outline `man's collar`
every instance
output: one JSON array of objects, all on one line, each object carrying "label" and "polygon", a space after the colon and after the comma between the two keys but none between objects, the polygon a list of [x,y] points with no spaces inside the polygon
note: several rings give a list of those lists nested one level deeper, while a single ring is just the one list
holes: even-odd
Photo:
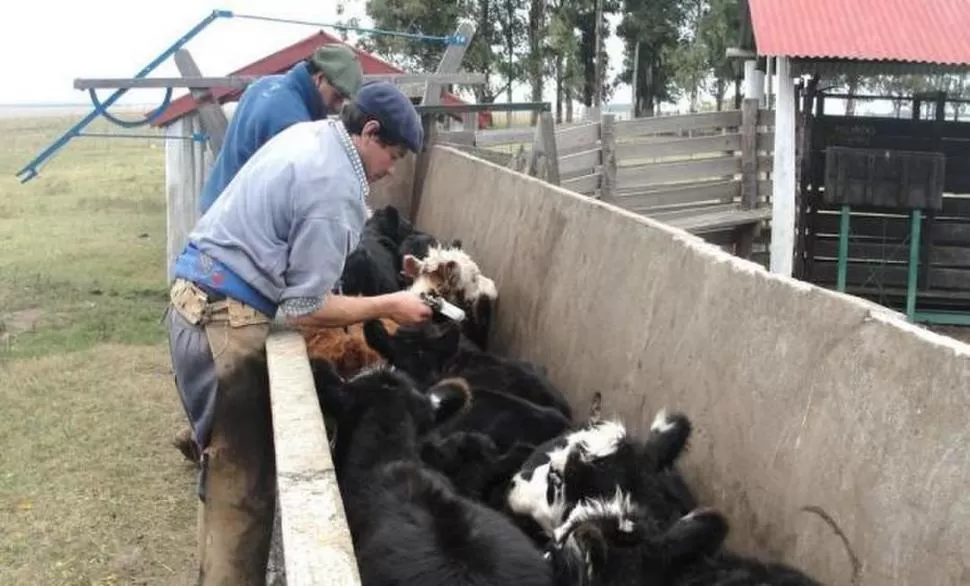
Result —
[{"label": "man's collar", "polygon": [[330,123],[336,130],[341,143],[354,169],[361,187],[362,203],[370,216],[370,211],[367,201],[369,197],[370,187],[366,174],[362,160],[348,132],[343,124],[341,120],[329,120]]}]

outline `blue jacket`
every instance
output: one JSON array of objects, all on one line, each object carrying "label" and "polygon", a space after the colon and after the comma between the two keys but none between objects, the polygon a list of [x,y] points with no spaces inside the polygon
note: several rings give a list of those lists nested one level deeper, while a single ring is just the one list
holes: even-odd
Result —
[{"label": "blue jacket", "polygon": [[305,62],[300,62],[285,74],[264,76],[249,85],[242,95],[227,130],[222,148],[218,154],[200,195],[200,213],[204,214],[214,202],[244,164],[265,142],[286,128],[298,122],[323,119],[327,116],[327,108],[318,90],[312,82]]}]

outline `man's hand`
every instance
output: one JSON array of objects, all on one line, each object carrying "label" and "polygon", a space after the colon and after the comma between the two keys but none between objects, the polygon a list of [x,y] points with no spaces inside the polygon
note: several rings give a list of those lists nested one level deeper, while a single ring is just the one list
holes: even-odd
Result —
[{"label": "man's hand", "polygon": [[404,290],[386,295],[386,317],[403,326],[417,325],[429,319],[432,314],[432,309],[415,294],[406,290]]},{"label": "man's hand", "polygon": [[406,290],[393,293],[370,297],[352,297],[329,294],[322,307],[312,314],[289,319],[290,323],[304,327],[341,327],[374,319],[387,318],[401,325],[417,325],[431,317],[432,311],[417,295]]}]

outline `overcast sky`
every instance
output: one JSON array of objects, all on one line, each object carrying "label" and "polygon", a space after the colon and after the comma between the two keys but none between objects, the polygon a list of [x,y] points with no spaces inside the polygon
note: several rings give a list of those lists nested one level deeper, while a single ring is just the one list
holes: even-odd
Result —
[{"label": "overcast sky", "polygon": [[[73,79],[81,77],[131,77],[214,9],[227,9],[236,13],[333,23],[337,22],[336,2],[296,0],[224,0],[216,4],[189,0],[169,0],[139,4],[130,0],[91,0],[84,2],[34,0],[17,4],[19,14],[13,19],[9,6],[0,22],[0,58],[5,81],[0,85],[0,104],[22,103],[74,103],[87,101],[87,93],[73,89]],[[187,45],[204,75],[224,75],[265,55],[313,34],[320,27],[223,18],[211,24]],[[159,102],[162,96],[161,90],[131,90],[118,103],[141,104]],[[610,80],[622,64],[622,42],[613,35],[606,43],[610,58]],[[170,58],[148,75],[152,77],[179,76],[174,63]],[[361,26],[371,26],[364,15],[364,0],[349,1],[346,15],[356,15],[362,18]],[[614,98],[615,102],[630,102],[630,87],[620,87]],[[528,87],[521,83],[513,97],[517,100],[527,100]],[[99,96],[107,97],[111,90],[99,90]]]}]

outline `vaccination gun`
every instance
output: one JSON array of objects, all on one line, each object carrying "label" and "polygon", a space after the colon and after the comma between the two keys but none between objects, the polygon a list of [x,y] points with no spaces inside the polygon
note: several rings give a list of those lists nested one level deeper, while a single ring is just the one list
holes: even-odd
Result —
[{"label": "vaccination gun", "polygon": [[421,293],[420,296],[423,302],[429,306],[433,310],[456,322],[460,322],[464,321],[466,316],[464,311],[441,297],[427,293]]}]

